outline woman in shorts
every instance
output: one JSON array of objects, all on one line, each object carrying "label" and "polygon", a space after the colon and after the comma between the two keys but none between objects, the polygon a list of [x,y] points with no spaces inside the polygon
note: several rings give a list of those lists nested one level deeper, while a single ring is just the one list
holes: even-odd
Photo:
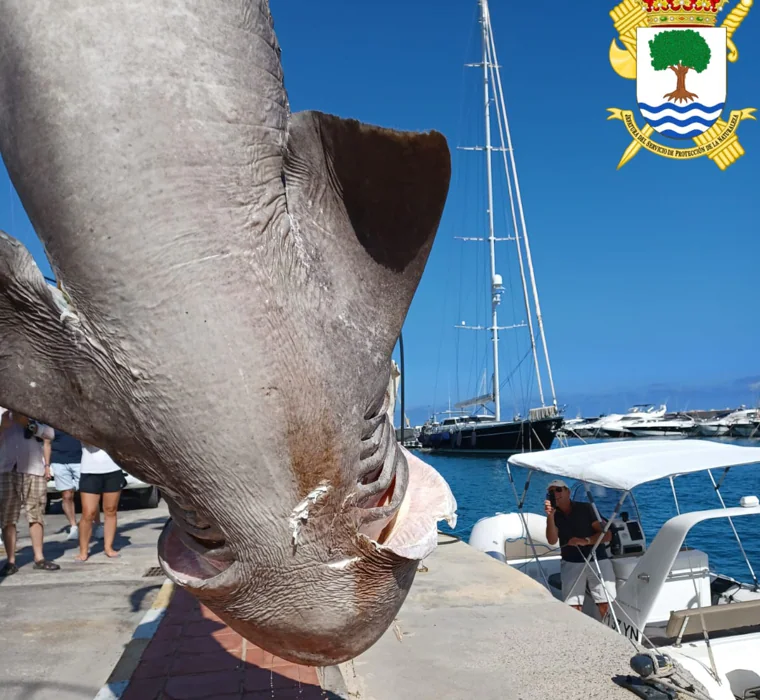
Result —
[{"label": "woman in shorts", "polygon": [[101,496],[104,516],[104,551],[107,557],[119,557],[118,553],[113,547],[116,530],[118,505],[121,491],[127,483],[122,470],[104,450],[82,443],[82,454],[80,472],[79,489],[82,507],[82,515],[79,525],[79,538],[80,552],[74,559],[85,562],[89,555],[89,545],[93,523],[98,518]]}]

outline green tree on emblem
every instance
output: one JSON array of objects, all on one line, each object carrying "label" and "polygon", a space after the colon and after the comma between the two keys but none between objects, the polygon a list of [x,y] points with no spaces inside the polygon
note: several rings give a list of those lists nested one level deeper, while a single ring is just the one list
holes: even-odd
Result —
[{"label": "green tree on emblem", "polygon": [[700,73],[707,68],[711,59],[711,51],[707,43],[701,34],[691,29],[665,31],[658,34],[649,43],[652,66],[657,71],[669,69],[677,75],[677,85],[674,91],[663,96],[669,100],[676,102],[682,102],[692,101],[699,96],[686,90],[686,76],[690,69]]}]

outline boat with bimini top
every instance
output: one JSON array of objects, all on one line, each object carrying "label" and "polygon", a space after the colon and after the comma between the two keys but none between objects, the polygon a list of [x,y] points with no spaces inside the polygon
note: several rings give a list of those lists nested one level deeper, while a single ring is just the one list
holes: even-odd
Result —
[{"label": "boat with bimini top", "polygon": [[[582,611],[650,651],[633,663],[649,681],[667,685],[674,661],[701,683],[713,700],[760,698],[760,584],[734,521],[760,514],[760,501],[755,494],[747,494],[736,503],[726,504],[721,490],[733,470],[758,468],[760,449],[702,440],[685,439],[606,442],[562,448],[539,453],[514,455],[507,461],[507,471],[516,501],[515,511],[483,518],[474,525],[468,544],[529,575],[562,601],[559,549],[549,544],[546,533],[546,515],[523,510],[531,484],[537,486],[555,476],[572,482],[572,500],[588,502],[611,539],[610,544],[595,544],[583,558],[584,570],[591,579],[601,583],[603,577],[596,551],[605,546],[614,571],[616,596],[603,589],[609,609],[602,621],[598,606],[586,594]],[[749,584],[714,569],[705,548],[684,545],[686,538],[698,524],[724,520],[727,524],[727,536],[734,540],[751,578]],[[659,480],[669,482],[677,514],[662,524],[648,543],[635,491]],[[705,474],[705,489],[715,494],[717,507],[684,512],[682,506],[694,489],[678,491],[678,478],[690,474]],[[597,488],[615,496],[603,506],[593,494]],[[518,490],[516,467],[526,470],[525,485]],[[645,697],[663,698],[672,696],[651,694]]]}]

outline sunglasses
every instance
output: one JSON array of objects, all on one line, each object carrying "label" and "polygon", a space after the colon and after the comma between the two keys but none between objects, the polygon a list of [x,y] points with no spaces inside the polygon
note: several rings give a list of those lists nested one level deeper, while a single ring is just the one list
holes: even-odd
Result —
[{"label": "sunglasses", "polygon": [[562,487],[553,487],[548,490],[549,493],[560,493],[564,491],[564,488]]}]

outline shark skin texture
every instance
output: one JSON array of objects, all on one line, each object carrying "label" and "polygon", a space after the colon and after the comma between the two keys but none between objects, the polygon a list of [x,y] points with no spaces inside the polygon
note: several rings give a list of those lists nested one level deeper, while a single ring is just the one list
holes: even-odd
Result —
[{"label": "shark skin texture", "polygon": [[307,665],[332,665],[355,657],[374,643],[390,625],[411,587],[419,561],[435,548],[438,521],[456,522],[456,501],[441,475],[397,444],[389,415],[391,354],[427,261],[448,194],[451,171],[450,151],[442,134],[401,132],[317,112],[291,113],[269,4],[264,0],[0,0],[0,154],[49,260],[59,286],[48,285],[22,243],[0,232],[0,405],[40,420],[106,450],[122,468],[161,489],[172,515],[159,540],[159,559],[167,575],[249,640],[282,658]]}]

